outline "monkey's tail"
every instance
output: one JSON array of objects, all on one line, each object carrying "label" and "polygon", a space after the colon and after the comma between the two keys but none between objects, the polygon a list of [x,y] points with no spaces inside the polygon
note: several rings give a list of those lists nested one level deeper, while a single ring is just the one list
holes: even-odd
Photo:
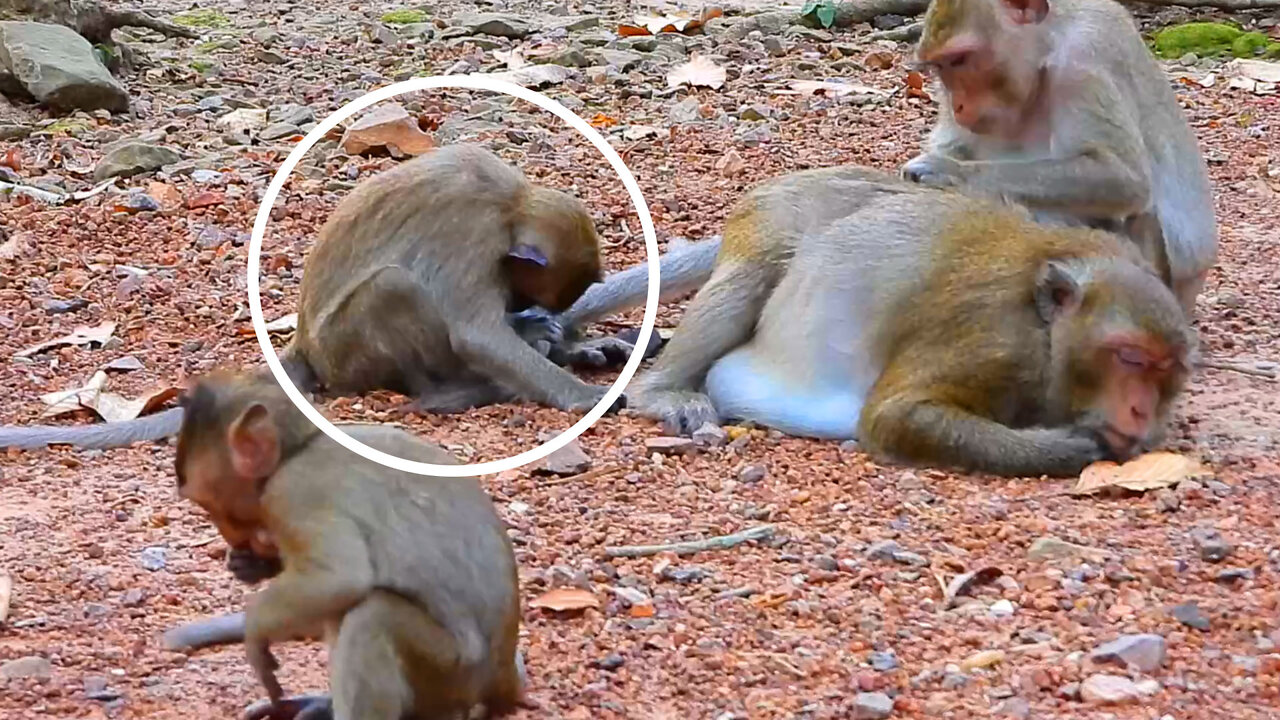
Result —
[{"label": "monkey's tail", "polygon": [[[604,282],[591,286],[578,301],[561,317],[566,327],[577,327],[614,313],[644,304],[648,289],[648,266],[645,262],[609,276]],[[717,237],[702,241],[685,243],[671,249],[659,258],[660,282],[660,299],[665,300],[700,288],[711,275],[722,240]]]},{"label": "monkey's tail", "polygon": [[182,407],[176,407],[154,414],[126,421],[86,426],[0,426],[0,448],[35,449],[53,445],[67,445],[87,449],[105,449],[125,446],[138,442],[157,440],[177,433],[181,426],[184,411]]}]

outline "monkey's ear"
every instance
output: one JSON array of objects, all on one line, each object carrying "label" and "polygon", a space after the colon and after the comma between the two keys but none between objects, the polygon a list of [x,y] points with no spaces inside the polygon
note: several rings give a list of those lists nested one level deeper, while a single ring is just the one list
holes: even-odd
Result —
[{"label": "monkey's ear", "polygon": [[517,243],[512,246],[508,253],[508,258],[521,263],[529,263],[543,268],[547,267],[549,263],[548,259],[541,249],[536,246],[524,243]]},{"label": "monkey's ear", "polygon": [[1017,24],[1036,24],[1044,20],[1049,10],[1049,0],[1002,0],[1007,16]]},{"label": "monkey's ear", "polygon": [[254,403],[232,422],[228,430],[228,446],[233,470],[238,477],[257,480],[268,477],[275,472],[280,460],[280,445],[275,426],[266,407],[260,403]]},{"label": "monkey's ear", "polygon": [[1042,268],[1037,278],[1035,293],[1035,301],[1038,314],[1047,325],[1079,305],[1082,291],[1079,282],[1068,267],[1059,262],[1049,261]]}]

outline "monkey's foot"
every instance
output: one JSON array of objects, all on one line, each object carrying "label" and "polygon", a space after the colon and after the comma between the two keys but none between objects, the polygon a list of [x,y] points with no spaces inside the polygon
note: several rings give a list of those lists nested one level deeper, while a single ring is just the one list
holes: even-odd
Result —
[{"label": "monkey's foot", "polygon": [[956,186],[962,183],[959,165],[955,160],[941,155],[922,154],[907,162],[901,170],[902,178],[926,186],[943,188]]},{"label": "monkey's foot", "polygon": [[572,342],[552,346],[547,357],[558,365],[579,368],[596,369],[624,365],[634,349],[635,345],[615,336],[610,336],[591,339],[579,342]]},{"label": "monkey's foot", "polygon": [[629,405],[643,416],[662,422],[665,432],[675,435],[690,435],[706,423],[719,424],[721,420],[710,398],[705,394],[697,392],[664,390],[665,391],[633,392]]},{"label": "monkey's foot", "polygon": [[242,720],[332,720],[333,713],[331,696],[326,695],[302,695],[282,699],[279,703],[273,705],[269,700],[261,700],[245,709]]}]

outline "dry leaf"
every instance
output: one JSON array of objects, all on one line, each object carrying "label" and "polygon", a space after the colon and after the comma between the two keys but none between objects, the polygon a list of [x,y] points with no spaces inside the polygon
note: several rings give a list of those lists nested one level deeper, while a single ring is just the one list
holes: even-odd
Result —
[{"label": "dry leaf", "polygon": [[1078,481],[1068,493],[1075,495],[1091,494],[1108,487],[1116,487],[1139,492],[1172,486],[1184,480],[1202,477],[1211,474],[1201,463],[1192,459],[1172,452],[1155,452],[1142,455],[1122,465],[1106,461],[1094,463],[1084,469]]},{"label": "dry leaf", "polygon": [[436,143],[430,134],[423,132],[401,104],[394,102],[384,102],[379,104],[347,128],[340,143],[345,153],[353,155],[360,155],[377,148],[385,148],[393,154],[420,155],[436,147]]},{"label": "dry leaf", "polygon": [[893,53],[881,51],[875,51],[867,54],[864,60],[864,64],[869,68],[874,69],[883,70],[892,68],[896,61],[896,57]]},{"label": "dry leaf", "polygon": [[16,258],[23,248],[19,243],[17,234],[7,240],[0,244],[0,260],[11,260]]},{"label": "dry leaf", "polygon": [[968,594],[976,586],[989,583],[1003,575],[1003,571],[996,567],[987,567],[976,571],[964,573],[955,577],[946,587],[944,591],[944,609],[949,609],[954,606],[957,597]]},{"label": "dry leaf", "polygon": [[630,141],[637,141],[648,137],[655,136],[659,133],[658,129],[650,126],[640,125],[631,125],[624,130],[622,134],[624,139]]},{"label": "dry leaf", "polygon": [[1005,659],[1005,655],[1004,651],[998,650],[989,650],[976,653],[966,658],[959,663],[961,669],[967,672],[977,669],[990,667],[1001,662]]},{"label": "dry leaf", "polygon": [[102,344],[111,338],[117,323],[108,321],[92,328],[84,326],[77,327],[72,333],[53,340],[41,343],[18,352],[14,357],[27,357],[32,356],[51,348],[66,345],[85,345],[94,343]]},{"label": "dry leaf", "polygon": [[262,109],[240,108],[225,115],[216,122],[217,126],[227,129],[234,133],[239,132],[248,132],[264,128],[267,124],[267,110]]},{"label": "dry leaf", "polygon": [[674,67],[667,75],[668,88],[675,88],[682,85],[711,87],[713,89],[718,89],[723,86],[726,78],[726,70],[718,66],[706,56],[698,54],[694,54],[689,62]]},{"label": "dry leaf", "polygon": [[639,605],[633,605],[629,610],[629,615],[634,618],[650,618],[656,616],[656,610],[653,604],[641,604]]},{"label": "dry leaf", "polygon": [[618,120],[604,113],[596,113],[588,122],[592,127],[599,128],[607,128],[618,124]]},{"label": "dry leaf", "polygon": [[298,317],[297,313],[292,313],[265,324],[265,328],[268,333],[284,333],[296,330]]},{"label": "dry leaf", "polygon": [[0,571],[0,624],[3,624],[8,618],[11,602],[12,586],[12,581],[10,577],[7,573]]},{"label": "dry leaf", "polygon": [[494,57],[508,67],[513,70],[528,66],[530,63],[524,58],[519,49],[503,50],[493,50]]},{"label": "dry leaf", "polygon": [[82,387],[45,394],[40,398],[47,406],[41,417],[51,417],[91,407],[96,402],[97,398],[108,379],[108,374],[100,369]]},{"label": "dry leaf", "polygon": [[470,73],[474,76],[482,76],[506,81],[524,87],[538,87],[559,84],[574,76],[575,72],[573,69],[553,64],[539,64],[499,73]]},{"label": "dry leaf", "polygon": [[557,588],[545,593],[531,602],[529,607],[547,609],[559,612],[599,607],[599,601],[590,591],[576,588]]},{"label": "dry leaf", "polygon": [[131,420],[149,412],[179,395],[181,391],[178,387],[165,387],[133,400],[104,390],[109,376],[104,370],[98,370],[83,387],[46,394],[40,399],[48,405],[41,417],[50,417],[89,408],[108,423]]},{"label": "dry leaf", "polygon": [[854,93],[875,95],[881,97],[888,96],[886,92],[869,86],[841,81],[831,80],[793,80],[788,83],[788,89],[774,92],[777,94],[810,96],[819,93],[833,97],[840,97]]}]

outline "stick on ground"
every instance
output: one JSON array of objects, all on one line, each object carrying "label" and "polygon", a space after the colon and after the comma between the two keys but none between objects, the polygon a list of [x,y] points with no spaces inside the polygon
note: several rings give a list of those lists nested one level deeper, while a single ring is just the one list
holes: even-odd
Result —
[{"label": "stick on ground", "polygon": [[699,540],[657,545],[621,546],[605,548],[606,556],[611,558],[628,557],[642,557],[655,555],[665,552],[674,552],[678,554],[690,554],[709,550],[728,549],[748,541],[770,538],[776,529],[775,525],[770,524],[755,527],[736,533]]}]

